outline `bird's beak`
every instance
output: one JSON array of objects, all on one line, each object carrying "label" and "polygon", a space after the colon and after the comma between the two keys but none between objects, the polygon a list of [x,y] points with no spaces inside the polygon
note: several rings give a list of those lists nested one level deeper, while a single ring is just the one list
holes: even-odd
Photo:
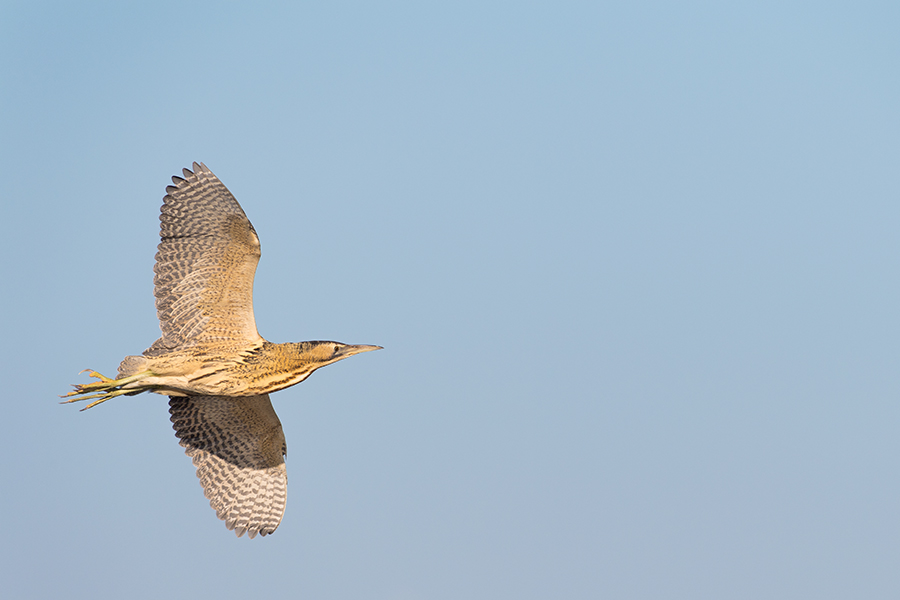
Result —
[{"label": "bird's beak", "polygon": [[365,352],[383,349],[383,347],[375,345],[347,345],[342,349],[342,353],[343,357],[348,357],[357,354]]}]

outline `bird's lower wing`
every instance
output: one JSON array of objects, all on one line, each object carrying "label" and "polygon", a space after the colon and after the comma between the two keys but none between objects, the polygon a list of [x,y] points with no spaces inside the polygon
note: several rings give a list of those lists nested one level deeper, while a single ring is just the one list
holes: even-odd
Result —
[{"label": "bird's lower wing", "polygon": [[287,480],[285,464],[286,444],[281,424],[267,395],[246,397],[200,396],[179,397],[169,396],[171,419],[180,444],[192,459],[205,494],[218,517],[225,521],[227,528],[236,532],[239,537],[246,532],[252,539],[257,533],[263,536],[273,533],[280,523],[285,509]]}]

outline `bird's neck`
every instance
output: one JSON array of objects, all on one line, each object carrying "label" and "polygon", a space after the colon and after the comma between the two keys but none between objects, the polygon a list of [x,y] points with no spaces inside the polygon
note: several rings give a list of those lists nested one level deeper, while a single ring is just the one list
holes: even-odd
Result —
[{"label": "bird's neck", "polygon": [[267,384],[273,387],[270,392],[281,390],[301,382],[320,366],[308,356],[304,356],[304,343],[284,343],[278,344],[267,342],[259,350],[261,361],[267,366],[266,372],[263,376],[267,380]]}]

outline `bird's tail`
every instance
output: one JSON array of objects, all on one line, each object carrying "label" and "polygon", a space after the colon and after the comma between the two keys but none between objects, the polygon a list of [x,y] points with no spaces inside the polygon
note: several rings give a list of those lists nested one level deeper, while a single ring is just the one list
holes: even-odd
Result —
[{"label": "bird's tail", "polygon": [[141,356],[126,356],[120,364],[118,368],[118,379],[134,375],[147,369],[148,358]]}]

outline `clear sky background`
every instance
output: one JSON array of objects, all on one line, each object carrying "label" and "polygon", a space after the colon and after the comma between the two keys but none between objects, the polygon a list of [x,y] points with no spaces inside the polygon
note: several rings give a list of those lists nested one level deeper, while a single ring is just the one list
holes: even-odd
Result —
[{"label": "clear sky background", "polygon": [[[2,383],[0,596],[11,598],[623,599],[896,598],[900,595],[900,237],[900,6],[895,2],[290,2],[12,2],[0,7],[0,175],[2,179]],[[259,331],[273,342],[325,339],[383,345],[385,350],[352,358],[272,397],[288,439],[289,501],[283,524],[271,538],[238,539],[216,519],[172,430],[164,396],[120,397],[86,413],[56,403],[86,366],[113,374],[122,356],[141,352],[159,336],[151,289],[159,206],[170,177],[196,160],[205,162],[238,197],[263,242],[254,295]]]}]

